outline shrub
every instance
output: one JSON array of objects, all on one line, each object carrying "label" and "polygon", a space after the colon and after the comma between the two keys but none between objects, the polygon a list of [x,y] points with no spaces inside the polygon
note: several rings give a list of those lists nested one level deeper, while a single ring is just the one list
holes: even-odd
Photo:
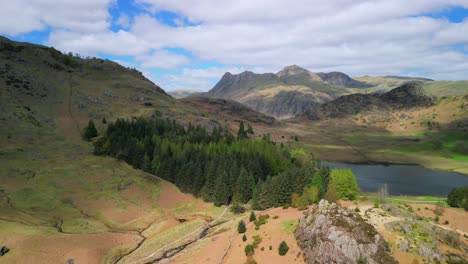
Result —
[{"label": "shrub", "polygon": [[379,208],[379,201],[377,197],[374,199],[374,208]]},{"label": "shrub", "polygon": [[360,210],[357,206],[354,210],[356,212],[360,212]]},{"label": "shrub", "polygon": [[242,238],[243,241],[245,242],[247,240],[247,236],[244,234]]},{"label": "shrub", "polygon": [[449,221],[447,220],[443,223],[446,225],[450,224],[449,223]]},{"label": "shrub", "polygon": [[260,250],[263,251],[264,251],[264,247],[261,247]]},{"label": "shrub", "polygon": [[102,121],[103,124],[106,124],[107,122],[106,118],[103,118]]},{"label": "shrub", "polygon": [[359,194],[359,190],[356,178],[353,172],[349,169],[333,169],[330,174],[331,180],[336,186],[336,191],[340,199],[345,200],[353,200],[357,199]]},{"label": "shrub", "polygon": [[246,228],[245,224],[243,220],[241,220],[238,225],[238,232],[240,233],[244,233],[246,232]]},{"label": "shrub", "polygon": [[436,216],[434,219],[434,220],[437,224],[439,221],[439,216]]},{"label": "shrub", "polygon": [[258,235],[254,235],[256,236],[253,236],[253,241],[252,246],[253,244],[254,248],[257,248],[260,243],[262,242],[262,238]]},{"label": "shrub", "polygon": [[245,212],[246,211],[245,207],[244,207],[241,205],[237,203],[235,203],[231,205],[230,210],[232,212],[235,214],[240,214]]},{"label": "shrub", "polygon": [[289,248],[285,241],[282,241],[279,246],[279,255],[282,256],[286,255],[287,251],[288,253]]},{"label": "shrub", "polygon": [[246,244],[244,251],[246,256],[250,256],[254,254],[254,246],[250,244],[248,244],[247,246]]},{"label": "shrub", "polygon": [[447,201],[448,205],[452,207],[456,207],[463,208],[468,211],[468,186],[462,186],[464,187],[455,188],[449,193]]},{"label": "shrub", "polygon": [[332,182],[330,182],[328,186],[328,189],[325,195],[325,198],[328,202],[333,203],[337,202],[339,198],[336,189],[336,185]]},{"label": "shrub", "polygon": [[250,222],[257,220],[256,219],[255,213],[252,211],[249,218]]},{"label": "shrub", "polygon": [[367,264],[368,262],[366,257],[360,257],[357,261],[358,264]]},{"label": "shrub", "polygon": [[254,221],[255,229],[258,230],[260,226],[266,224],[267,222],[268,217],[269,219],[269,215],[267,214],[263,215],[260,215],[257,220]]},{"label": "shrub", "polygon": [[89,120],[88,125],[84,130],[83,137],[86,141],[90,141],[93,138],[97,136],[97,130],[95,126],[93,121],[91,120]]},{"label": "shrub", "polygon": [[269,247],[269,250],[273,250],[271,249],[273,248],[271,244]]}]

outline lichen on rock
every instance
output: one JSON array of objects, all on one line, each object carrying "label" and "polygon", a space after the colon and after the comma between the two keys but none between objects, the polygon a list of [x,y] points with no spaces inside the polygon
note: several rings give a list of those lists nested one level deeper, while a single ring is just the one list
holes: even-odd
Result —
[{"label": "lichen on rock", "polygon": [[295,236],[304,254],[304,258],[307,263],[387,263],[385,264],[398,263],[391,254],[388,245],[379,233],[358,214],[341,207],[334,203],[329,203],[322,199],[319,204],[314,206],[308,211],[304,213],[295,232]]}]

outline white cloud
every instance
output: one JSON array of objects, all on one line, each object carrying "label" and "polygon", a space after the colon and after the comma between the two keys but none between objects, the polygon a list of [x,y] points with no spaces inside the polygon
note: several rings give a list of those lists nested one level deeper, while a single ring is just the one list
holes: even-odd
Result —
[{"label": "white cloud", "polygon": [[[239,0],[233,1],[205,0],[188,1],[178,0],[134,0],[152,13],[164,10],[174,12],[180,16],[173,21],[178,27],[166,26],[147,13],[134,16],[131,23],[124,13],[116,20],[124,29],[113,33],[109,28],[110,19],[107,10],[114,0],[86,0],[73,2],[53,0],[21,0],[4,3],[1,11],[0,32],[11,34],[26,32],[50,25],[54,28],[47,43],[65,51],[73,51],[87,55],[102,53],[131,56],[145,68],[179,69],[193,62],[183,55],[167,52],[167,48],[180,48],[190,51],[195,57],[195,61],[214,61],[227,65],[238,65],[237,69],[247,69],[255,71],[277,71],[286,65],[297,64],[315,71],[339,70],[352,75],[376,75],[399,74],[403,72],[419,72],[430,78],[453,79],[466,78],[468,55],[459,50],[454,50],[454,46],[468,46],[468,18],[459,23],[453,23],[444,18],[422,17],[421,14],[443,11],[454,6],[468,7],[468,0],[342,0],[330,1],[306,0]],[[214,78],[219,78],[228,69],[220,68],[205,69],[183,69],[180,74],[153,77],[155,82],[166,88],[187,88],[210,89]],[[196,26],[186,25],[185,21],[195,22]]]},{"label": "white cloud", "polygon": [[159,50],[148,56],[140,56],[136,58],[141,63],[141,67],[146,68],[172,69],[182,65],[186,65],[190,63],[190,59],[188,57],[178,54],[169,52],[165,50]]},{"label": "white cloud", "polygon": [[120,14],[118,19],[117,19],[116,23],[125,29],[127,29],[130,25],[130,17],[127,15],[123,13],[121,14]]},{"label": "white cloud", "polygon": [[109,17],[108,9],[113,0],[82,0],[78,1],[62,0],[16,0],[14,1],[3,1],[0,10],[0,33],[12,35],[16,35],[29,32],[35,30],[41,30],[48,26],[82,32],[94,32],[103,31],[107,29],[109,25]]}]

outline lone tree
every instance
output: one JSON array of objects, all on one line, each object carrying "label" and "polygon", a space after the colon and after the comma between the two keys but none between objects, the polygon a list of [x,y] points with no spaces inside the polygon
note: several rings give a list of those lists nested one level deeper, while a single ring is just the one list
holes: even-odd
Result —
[{"label": "lone tree", "polygon": [[250,215],[250,219],[249,217],[250,222],[252,222],[256,220],[256,216],[254,212],[252,211]]},{"label": "lone tree", "polygon": [[238,225],[238,233],[244,233],[246,232],[246,228],[245,224],[243,220],[241,220]]},{"label": "lone tree", "polygon": [[97,136],[97,130],[95,126],[93,121],[91,120],[89,120],[88,125],[85,129],[84,132],[83,137],[86,141],[90,141],[92,138]]},{"label": "lone tree", "polygon": [[286,255],[287,251],[288,253],[289,248],[285,241],[284,242],[283,240],[279,246],[279,255],[282,256]]},{"label": "lone tree", "polygon": [[246,132],[249,134],[254,134],[254,132],[253,127],[249,124],[248,124]]},{"label": "lone tree", "polygon": [[237,136],[239,140],[241,139],[245,139],[249,136],[247,136],[247,131],[245,131],[244,125],[243,121],[241,121],[239,127],[238,133]]}]

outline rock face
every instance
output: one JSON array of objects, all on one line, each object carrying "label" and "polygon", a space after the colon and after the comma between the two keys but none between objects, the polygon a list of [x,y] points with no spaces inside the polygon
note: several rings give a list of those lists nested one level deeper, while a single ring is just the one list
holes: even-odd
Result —
[{"label": "rock face", "polygon": [[314,73],[307,70],[296,65],[286,67],[278,73],[268,73],[258,74],[248,71],[238,74],[226,73],[216,85],[208,92],[195,94],[192,96],[204,96],[214,98],[230,99],[242,103],[255,110],[280,119],[294,117],[343,95],[352,93],[347,88],[366,88],[372,86],[355,80],[343,73],[338,72],[326,73]]},{"label": "rock face", "polygon": [[322,263],[326,264],[331,263],[370,263],[383,263],[387,264],[398,263],[391,254],[388,246],[380,234],[378,234],[374,227],[366,222],[356,213],[350,211],[339,206],[334,203],[331,204],[324,200],[321,200],[318,206],[314,206],[301,218],[295,233],[295,236],[299,245],[303,251],[305,259],[307,263]]},{"label": "rock face", "polygon": [[384,112],[389,110],[410,109],[408,108],[429,106],[434,104],[434,99],[426,94],[420,82],[408,82],[388,92],[381,94],[355,94],[343,96],[336,99],[306,113],[305,114],[308,118],[314,120],[330,118],[341,118],[364,112]]}]

